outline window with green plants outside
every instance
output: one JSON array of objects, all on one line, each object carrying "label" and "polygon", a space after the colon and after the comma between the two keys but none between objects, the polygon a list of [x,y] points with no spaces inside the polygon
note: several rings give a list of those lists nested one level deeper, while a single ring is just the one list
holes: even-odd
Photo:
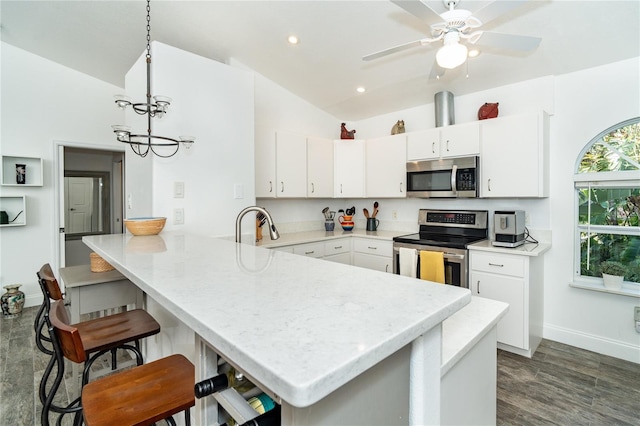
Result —
[{"label": "window with green plants outside", "polygon": [[615,125],[599,134],[586,145],[580,156],[574,179],[577,199],[576,266],[576,278],[589,280],[601,279],[602,272],[614,271],[616,275],[623,274],[624,280],[633,285],[640,283],[640,116]]}]

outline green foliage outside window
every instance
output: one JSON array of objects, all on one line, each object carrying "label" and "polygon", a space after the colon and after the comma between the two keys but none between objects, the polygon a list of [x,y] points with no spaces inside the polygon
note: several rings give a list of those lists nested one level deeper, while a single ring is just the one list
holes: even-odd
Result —
[{"label": "green foliage outside window", "polygon": [[[591,186],[584,184],[578,186],[578,223],[580,235],[580,275],[600,277],[600,263],[607,260],[622,262],[627,268],[626,281],[640,283],[640,238],[638,231],[640,224],[640,188],[625,184],[616,179],[617,183]],[[640,122],[636,122],[610,131],[593,143],[582,159],[578,168],[578,173],[594,173],[593,181],[598,181],[597,172],[625,172],[630,181],[640,181]]]}]

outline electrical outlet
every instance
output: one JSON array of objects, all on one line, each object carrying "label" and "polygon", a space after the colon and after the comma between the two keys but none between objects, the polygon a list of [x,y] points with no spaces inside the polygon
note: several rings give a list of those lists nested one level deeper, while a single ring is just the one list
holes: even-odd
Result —
[{"label": "electrical outlet", "polygon": [[640,306],[636,306],[635,308],[634,306],[634,317],[635,321],[640,321]]},{"label": "electrical outlet", "polygon": [[530,225],[530,217],[529,213],[525,213],[525,225],[531,226]]},{"label": "electrical outlet", "polygon": [[184,209],[182,208],[176,208],[175,210],[174,208],[173,224],[175,225],[179,225],[184,224]]},{"label": "electrical outlet", "polygon": [[393,220],[397,220],[398,218],[397,212],[398,211],[394,210],[392,212],[392,218]]}]

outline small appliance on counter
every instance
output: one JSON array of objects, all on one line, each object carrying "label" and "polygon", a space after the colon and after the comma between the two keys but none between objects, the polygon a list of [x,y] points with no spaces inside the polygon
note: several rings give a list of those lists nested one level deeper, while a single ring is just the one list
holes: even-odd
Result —
[{"label": "small appliance on counter", "polygon": [[523,245],[525,242],[525,212],[522,210],[516,210],[512,211],[495,211],[494,216],[494,222],[495,240],[491,242],[493,246],[514,248]]}]

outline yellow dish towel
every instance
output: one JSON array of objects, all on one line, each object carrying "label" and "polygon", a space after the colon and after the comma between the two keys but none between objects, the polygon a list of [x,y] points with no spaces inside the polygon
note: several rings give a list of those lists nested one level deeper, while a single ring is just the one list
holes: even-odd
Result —
[{"label": "yellow dish towel", "polygon": [[420,279],[426,280],[444,284],[445,282],[444,275],[444,258],[442,252],[424,251],[420,251]]}]

